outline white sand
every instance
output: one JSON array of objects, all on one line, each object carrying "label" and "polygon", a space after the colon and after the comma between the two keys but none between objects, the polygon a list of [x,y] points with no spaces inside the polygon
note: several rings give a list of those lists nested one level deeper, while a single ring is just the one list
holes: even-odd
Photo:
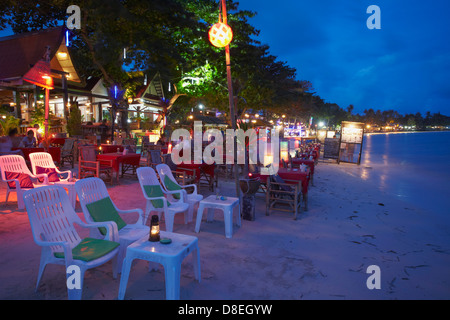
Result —
[{"label": "white sand", "polygon": [[[174,232],[198,236],[201,259],[201,283],[195,282],[190,256],[183,262],[181,280],[181,299],[213,299],[222,300],[255,299],[289,300],[294,299],[450,299],[450,230],[448,220],[440,220],[435,214],[414,207],[380,191],[357,177],[361,167],[348,164],[335,165],[322,162],[317,166],[314,185],[309,189],[309,211],[301,213],[299,221],[294,221],[290,213],[278,212],[266,217],[264,198],[260,195],[257,199],[257,216],[255,221],[242,220],[242,228],[234,228],[235,233],[231,239],[225,239],[223,217],[217,210],[214,223],[202,222],[200,234],[194,233],[194,222],[184,226],[182,214],[175,219]],[[67,299],[64,267],[52,265],[47,266],[38,291],[34,291],[41,250],[33,241],[26,211],[18,211],[14,193],[8,204],[4,204],[6,186],[2,184],[0,191],[0,299]],[[164,277],[162,270],[149,272],[145,261],[136,261],[132,267],[125,299],[142,299],[157,300],[165,298]],[[117,299],[120,278],[112,279],[112,264],[108,263],[86,273],[82,299]],[[118,186],[108,187],[111,197],[120,208],[127,209],[137,207],[144,209],[145,203],[137,180],[125,180]],[[378,265],[381,270],[381,290],[369,290],[366,286],[368,265]],[[233,196],[233,182],[221,179],[220,187],[224,194]],[[204,188],[200,189],[204,195],[211,194]],[[76,210],[81,214],[79,203]]]}]

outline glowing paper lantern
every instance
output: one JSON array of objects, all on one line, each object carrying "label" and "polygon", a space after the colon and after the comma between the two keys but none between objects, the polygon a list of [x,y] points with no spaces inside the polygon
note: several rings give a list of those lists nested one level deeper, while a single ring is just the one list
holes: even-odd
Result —
[{"label": "glowing paper lantern", "polygon": [[233,37],[233,33],[232,30],[227,24],[218,22],[220,23],[215,24],[210,28],[209,33],[209,39],[212,44],[217,47],[224,47],[228,45],[231,41]]}]

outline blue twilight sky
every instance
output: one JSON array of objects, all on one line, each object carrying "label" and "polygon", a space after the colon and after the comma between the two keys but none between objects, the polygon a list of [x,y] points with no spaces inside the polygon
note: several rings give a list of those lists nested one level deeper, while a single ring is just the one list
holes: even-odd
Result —
[{"label": "blue twilight sky", "polygon": [[[257,39],[270,46],[270,52],[280,60],[297,69],[297,79],[311,81],[315,92],[328,102],[333,102],[344,108],[351,104],[355,107],[354,112],[360,113],[369,108],[384,110],[393,109],[403,114],[429,111],[450,115],[450,22],[450,0],[419,1],[415,0],[283,0],[277,1],[259,0],[240,0],[240,8],[258,12],[256,17],[251,19],[250,23],[262,32]],[[377,5],[381,10],[381,30],[371,30],[366,27],[366,22],[370,15],[365,12],[370,5]]]},{"label": "blue twilight sky", "polygon": [[[328,102],[336,103],[344,109],[352,103],[355,107],[354,112],[360,113],[369,108],[384,110],[393,109],[403,114],[429,111],[450,115],[450,24],[448,20],[450,16],[450,0],[432,0],[428,1],[410,0],[270,0],[239,0],[240,8],[258,12],[257,16],[251,19],[250,23],[261,31],[258,40],[270,46],[270,52],[280,60],[297,69],[297,80],[309,80],[312,84],[315,92]],[[381,30],[369,30],[365,24],[370,15],[365,12],[370,5],[377,5],[381,10]],[[9,35],[10,31],[0,31],[0,36]]]}]

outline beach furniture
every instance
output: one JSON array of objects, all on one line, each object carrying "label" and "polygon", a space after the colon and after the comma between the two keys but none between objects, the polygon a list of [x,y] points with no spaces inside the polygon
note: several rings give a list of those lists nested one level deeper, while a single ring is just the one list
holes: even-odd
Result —
[{"label": "beach furniture", "polygon": [[144,237],[132,244],[127,249],[126,256],[123,265],[119,289],[118,299],[123,301],[127,285],[130,271],[134,259],[139,259],[161,264],[164,268],[166,295],[167,300],[180,300],[180,287],[181,265],[185,257],[192,253],[194,276],[199,283],[201,281],[200,256],[197,237],[192,236],[161,231],[160,233],[161,241],[165,239],[170,239],[171,241],[168,245],[160,242],[152,242],[148,241],[148,237]]},{"label": "beach furniture", "polygon": [[[118,208],[111,199],[104,182],[99,178],[94,177],[78,180],[75,184],[75,188],[78,195],[85,219],[88,223],[101,222],[113,222],[114,230],[113,234],[114,240],[120,243],[117,266],[114,270],[114,275],[120,272],[126,249],[128,245],[144,236],[148,236],[150,228],[143,223],[143,214],[142,210],[138,208],[134,209],[122,210]],[[132,224],[127,224],[120,215],[138,213],[138,219],[136,223]],[[103,237],[106,231],[103,229],[90,229],[90,237],[98,239]]]},{"label": "beach furniture", "polygon": [[[47,174],[48,178],[48,185],[55,184],[61,186],[67,190],[72,207],[75,208],[76,204],[75,179],[72,178],[72,173],[70,170],[66,171],[60,171],[56,166],[50,154],[45,152],[36,152],[29,155],[32,168],[33,174]],[[67,174],[66,178],[59,177],[63,174]]]},{"label": "beach furniture", "polygon": [[89,176],[100,177],[101,174],[105,174],[110,180],[110,184],[113,185],[113,173],[112,175],[113,167],[111,159],[107,160],[97,161],[96,148],[95,146],[84,146],[79,148],[78,177],[81,179]]},{"label": "beach furniture", "polygon": [[[70,204],[68,196],[61,186],[51,185],[25,191],[24,199],[35,243],[41,247],[41,256],[36,288],[36,292],[47,264],[54,264],[66,266],[68,296],[69,300],[80,300],[82,296],[83,280],[85,271],[103,264],[116,257],[119,249],[119,243],[113,241],[113,228],[111,222],[95,223],[84,223],[78,216]],[[103,239],[81,238],[74,226],[75,224],[84,228],[105,228],[106,233]],[[80,277],[72,282],[71,277],[78,269]],[[68,283],[73,284],[78,281],[79,286],[72,286]],[[113,259],[113,267],[118,262]]]},{"label": "beach furniture", "polygon": [[[142,167],[137,169],[137,176],[145,199],[147,200],[145,212],[143,220],[145,224],[151,212],[157,212],[158,217],[161,218],[161,213],[164,213],[164,218],[166,226],[166,231],[171,232],[173,231],[174,218],[175,214],[185,212],[184,219],[186,224],[188,222],[187,211],[189,208],[189,204],[184,201],[186,197],[185,194],[178,191],[166,191],[161,185],[154,169],[150,167]],[[167,198],[175,194],[179,194],[180,198],[175,202],[169,202]]]},{"label": "beach furniture", "polygon": [[[156,166],[156,169],[160,178],[161,184],[168,193],[168,199],[171,204],[179,200],[183,193],[183,199],[189,204],[188,219],[187,221],[189,222],[193,221],[193,215],[194,207],[203,199],[203,195],[197,193],[197,185],[195,184],[180,185],[176,180],[173,175],[168,165],[164,164],[160,164]],[[193,188],[193,192],[188,194],[186,188]]]},{"label": "beach furniture", "polygon": [[300,213],[301,209],[302,187],[301,180],[285,180],[278,175],[272,175],[267,177],[266,205],[266,215],[269,215],[271,210],[285,211],[294,213],[294,220],[296,220],[299,212]]},{"label": "beach furniture", "polygon": [[61,149],[61,154],[60,165],[63,166],[65,162],[67,162],[71,163],[73,169],[74,167],[74,162],[75,158],[74,153],[75,149],[74,148],[75,139],[67,138],[65,140],[64,138],[64,143]]},{"label": "beach furniture", "polygon": [[237,208],[236,219],[237,226],[241,226],[240,207],[239,203],[239,198],[230,197],[226,197],[211,195],[206,198],[200,201],[200,203],[197,214],[195,230],[197,234],[200,230],[200,226],[204,209],[208,209],[207,220],[208,222],[213,221],[214,213],[215,209],[219,209],[223,211],[224,215],[225,233],[226,238],[231,238],[233,233],[233,212],[235,208]]},{"label": "beach furniture", "polygon": [[162,153],[160,148],[156,149],[149,149],[148,147],[147,152],[147,166],[155,169],[156,167],[156,165],[164,163],[163,162]]},{"label": "beach furniture", "polygon": [[[5,155],[0,157],[0,168],[2,181],[7,182],[7,187],[5,203],[7,203],[10,192],[16,192],[19,211],[25,208],[23,200],[23,195],[25,191],[38,186],[48,185],[48,178],[47,174],[34,174],[30,172],[23,157],[19,155]],[[39,184],[39,182],[33,183],[32,179],[37,179],[39,178],[43,179],[43,183]]]},{"label": "beach furniture", "polygon": [[61,171],[56,167],[55,163],[52,158],[51,154],[44,152],[38,152],[29,154],[33,174],[48,173],[43,171],[54,171],[58,175],[68,174],[66,178],[58,177],[60,181],[66,181],[72,178],[72,172],[69,170],[65,171]]}]

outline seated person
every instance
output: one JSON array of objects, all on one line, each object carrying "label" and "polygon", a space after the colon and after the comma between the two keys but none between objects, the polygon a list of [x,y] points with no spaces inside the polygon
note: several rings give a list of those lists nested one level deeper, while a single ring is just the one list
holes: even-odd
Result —
[{"label": "seated person", "polygon": [[42,135],[39,132],[40,127],[39,124],[35,124],[34,127],[36,130],[36,137],[35,137],[39,143],[42,139]]},{"label": "seated person", "polygon": [[33,130],[28,130],[27,135],[27,136],[23,138],[19,146],[21,148],[32,148],[36,147],[37,143],[35,136],[34,138],[34,134]]},{"label": "seated person", "polygon": [[165,145],[166,147],[166,139],[165,134],[162,134],[159,139],[156,143],[156,145],[159,145],[164,147]]},{"label": "seated person", "polygon": [[18,131],[17,128],[9,129],[8,136],[0,137],[0,155],[10,155],[10,154],[14,155],[14,154],[23,156],[23,154],[21,150],[16,150],[12,151],[13,143],[13,138],[17,135]]}]

